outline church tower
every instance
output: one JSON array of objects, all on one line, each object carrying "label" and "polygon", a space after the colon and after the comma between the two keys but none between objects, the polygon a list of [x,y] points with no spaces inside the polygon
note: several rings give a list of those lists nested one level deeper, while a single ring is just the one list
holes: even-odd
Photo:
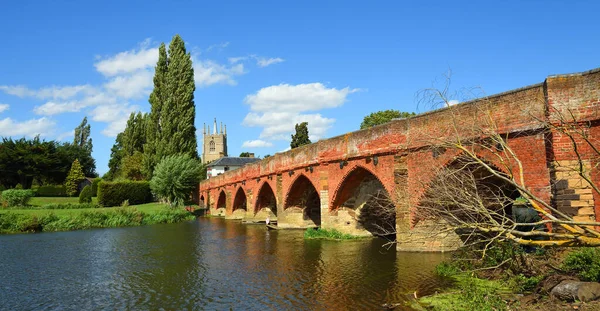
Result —
[{"label": "church tower", "polygon": [[220,129],[221,130],[217,129],[217,122],[215,117],[214,124],[212,134],[210,132],[210,126],[207,127],[204,123],[203,132],[203,144],[202,163],[208,163],[223,157],[227,157],[227,143],[226,124],[225,127],[221,121]]}]

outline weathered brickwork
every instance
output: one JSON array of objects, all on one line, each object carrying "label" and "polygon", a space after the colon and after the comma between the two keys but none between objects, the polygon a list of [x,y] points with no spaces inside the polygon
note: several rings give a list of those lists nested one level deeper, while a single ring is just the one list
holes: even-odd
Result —
[{"label": "weathered brickwork", "polygon": [[[341,205],[359,192],[363,180],[374,177],[396,201],[396,237],[399,250],[428,251],[440,251],[453,249],[460,243],[454,235],[436,235],[427,221],[420,220],[415,210],[436,174],[436,169],[451,164],[461,154],[455,149],[442,149],[435,147],[439,141],[458,135],[468,136],[473,125],[502,135],[520,163],[513,159],[503,161],[485,148],[473,150],[490,165],[505,173],[519,172],[519,164],[523,169],[522,174],[515,173],[517,180],[524,183],[532,193],[578,219],[600,220],[600,197],[576,170],[581,158],[585,175],[596,185],[600,184],[599,154],[587,142],[600,148],[600,69],[577,74],[550,76],[542,83],[419,115],[410,119],[398,120],[372,128],[349,133],[290,150],[202,182],[199,188],[199,196],[211,210],[212,214],[223,213],[230,217],[256,221],[277,217],[279,227],[305,227],[316,225],[328,228],[342,228],[350,226],[357,230],[362,229],[355,223],[357,211]],[[565,116],[576,119],[582,135],[566,135],[556,127],[566,121]],[[316,195],[320,209],[320,217],[315,217],[314,206],[310,211],[302,206],[302,194]],[[265,209],[271,199],[260,198],[266,184],[273,193],[277,210]],[[246,210],[235,208],[244,197],[246,201]],[[573,148],[573,140],[578,144],[577,154]]]}]

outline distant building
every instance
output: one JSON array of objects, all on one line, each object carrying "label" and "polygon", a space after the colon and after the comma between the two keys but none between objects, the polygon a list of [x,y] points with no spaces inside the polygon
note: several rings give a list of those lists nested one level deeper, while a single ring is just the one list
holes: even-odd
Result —
[{"label": "distant building", "polygon": [[243,166],[250,163],[256,162],[261,160],[260,158],[248,157],[224,157],[212,162],[207,165],[207,178],[209,178],[220,175],[227,171],[234,170]]},{"label": "distant building", "polygon": [[212,134],[210,134],[210,126],[207,127],[204,123],[203,132],[203,144],[202,163],[208,163],[216,160],[223,157],[227,157],[227,141],[226,124],[225,127],[221,121],[220,130],[217,129],[217,122],[215,117],[214,124]]}]

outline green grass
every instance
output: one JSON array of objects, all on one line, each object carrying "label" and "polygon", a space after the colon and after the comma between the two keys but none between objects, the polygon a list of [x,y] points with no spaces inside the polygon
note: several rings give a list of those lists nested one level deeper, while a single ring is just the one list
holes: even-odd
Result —
[{"label": "green grass", "polygon": [[335,229],[325,229],[319,228],[317,229],[309,229],[305,231],[304,236],[305,239],[315,239],[338,240],[350,240],[361,239],[365,237],[356,236],[349,234],[345,234]]},{"label": "green grass", "polygon": [[[79,202],[79,198],[77,197],[34,197],[29,201],[29,205],[36,206],[42,206],[46,204],[52,204],[50,203],[61,204],[67,203],[78,204]],[[93,204],[97,204],[97,198],[93,196],[92,201]]]},{"label": "green grass", "polygon": [[174,209],[165,204],[157,203],[149,203],[127,207],[68,209],[56,209],[52,210],[40,209],[20,209],[0,210],[0,233],[12,233],[48,231],[63,231],[99,228],[130,226],[164,223],[172,223],[195,219],[193,215],[181,208]]}]

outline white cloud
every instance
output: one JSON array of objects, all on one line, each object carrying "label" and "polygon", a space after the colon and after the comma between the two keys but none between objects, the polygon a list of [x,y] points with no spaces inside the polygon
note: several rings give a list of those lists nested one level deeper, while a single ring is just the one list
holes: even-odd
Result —
[{"label": "white cloud", "polygon": [[222,43],[210,45],[205,51],[208,52],[214,49],[222,50],[223,49],[227,47],[230,43],[228,42],[222,42]]},{"label": "white cloud", "polygon": [[158,58],[158,47],[151,48],[148,46],[150,42],[147,38],[140,46],[138,50],[132,50],[119,53],[114,56],[103,59],[96,63],[94,65],[99,72],[106,76],[110,77],[121,74],[130,74],[140,70],[144,70],[152,68],[156,65]]},{"label": "white cloud", "polygon": [[9,110],[10,106],[7,104],[0,104],[0,113],[5,112],[3,111]]},{"label": "white cloud", "polygon": [[74,130],[73,130],[59,134],[56,138],[56,140],[60,141],[64,141],[68,138],[70,138],[74,137]]},{"label": "white cloud", "polygon": [[250,141],[245,141],[242,146],[242,148],[256,148],[267,147],[271,147],[274,145],[270,142],[269,142],[261,140],[252,140]]},{"label": "white cloud", "polygon": [[284,59],[280,58],[269,58],[258,57],[256,58],[257,62],[257,65],[260,67],[266,67],[273,64],[284,62]]},{"label": "white cloud", "polygon": [[74,101],[71,101],[62,103],[52,102],[48,102],[40,106],[36,106],[34,109],[34,112],[39,115],[44,115],[48,116],[70,112],[77,112],[81,110],[84,106],[79,103],[80,102]]},{"label": "white cloud", "polygon": [[23,98],[26,97],[33,97],[41,99],[59,99],[63,100],[71,98],[81,94],[93,94],[97,92],[95,88],[89,85],[63,86],[54,86],[41,88],[37,90],[31,89],[21,85],[14,86],[0,85],[0,90],[8,94]]},{"label": "white cloud", "polygon": [[232,57],[228,58],[228,61],[232,64],[238,63],[238,62],[247,60],[250,57],[246,56],[241,56],[243,57]]},{"label": "white cloud", "polygon": [[452,106],[457,104],[461,101],[457,100],[449,100],[447,104],[448,106]]},{"label": "white cloud", "polygon": [[122,76],[117,76],[111,79],[108,83],[104,84],[104,87],[109,91],[122,98],[128,99],[133,98],[138,99],[148,95],[153,87],[153,72],[146,70],[142,70],[130,75]]},{"label": "white cloud", "polygon": [[253,127],[263,127],[260,138],[266,140],[275,139],[288,141],[296,123],[308,122],[310,140],[315,141],[323,137],[328,129],[333,125],[335,119],[324,117],[320,113],[305,114],[301,112],[314,111],[342,106],[349,94],[359,91],[359,89],[351,89],[347,87],[343,89],[329,88],[320,83],[310,83],[297,85],[281,84],[260,89],[257,93],[246,96],[244,102],[249,105],[251,112],[247,114],[243,121],[243,125]]},{"label": "white cloud", "polygon": [[301,84],[295,85],[283,84],[262,88],[256,94],[248,95],[244,100],[245,103],[249,104],[252,111],[259,111],[263,112],[272,111],[295,112],[310,111],[314,111],[326,108],[332,108],[340,106],[346,101],[347,95],[358,91],[360,89],[351,89],[347,87],[343,89],[328,88],[320,83],[311,83],[309,84]]},{"label": "white cloud", "polygon": [[47,118],[43,117],[38,119],[33,119],[22,122],[18,122],[10,118],[0,119],[0,136],[24,136],[33,137],[37,135],[42,135],[46,136],[50,134],[54,131],[55,122]]},{"label": "white cloud", "polygon": [[243,64],[233,64],[230,66],[222,65],[210,60],[205,60],[193,59],[194,73],[196,85],[197,87],[208,86],[215,84],[221,84],[236,85],[237,81],[233,78],[242,75],[246,73]]},{"label": "white cloud", "polygon": [[114,137],[125,129],[127,121],[131,113],[139,110],[139,107],[135,105],[119,104],[115,104],[111,105],[105,105],[96,107],[91,113],[92,120],[99,122],[104,122],[109,123],[106,128],[102,132],[103,134],[110,137]]}]

